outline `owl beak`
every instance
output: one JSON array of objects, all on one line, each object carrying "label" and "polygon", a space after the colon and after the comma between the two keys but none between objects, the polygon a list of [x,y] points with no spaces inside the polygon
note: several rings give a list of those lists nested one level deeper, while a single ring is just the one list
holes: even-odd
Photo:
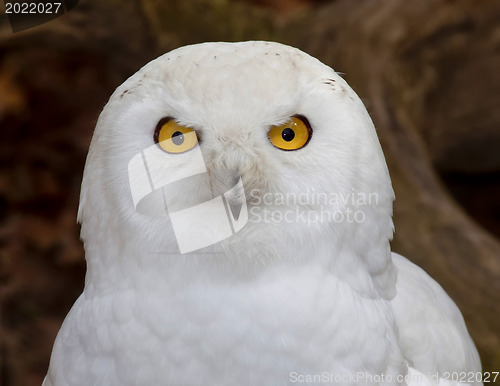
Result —
[{"label": "owl beak", "polygon": [[245,195],[244,188],[242,183],[241,176],[238,175],[233,182],[233,188],[225,195],[226,197],[229,208],[234,219],[237,221],[239,218],[244,201],[246,200]]},{"label": "owl beak", "polygon": [[241,175],[239,170],[235,168],[217,167],[211,167],[208,171],[212,193],[213,197],[221,195],[225,203],[225,206],[229,216],[231,216],[236,222],[240,218],[243,207],[246,203],[246,198]]}]

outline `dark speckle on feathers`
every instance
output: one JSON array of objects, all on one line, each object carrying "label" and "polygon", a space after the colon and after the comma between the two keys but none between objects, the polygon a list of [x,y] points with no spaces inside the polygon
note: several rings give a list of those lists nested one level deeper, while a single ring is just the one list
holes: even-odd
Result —
[{"label": "dark speckle on feathers", "polygon": [[333,79],[328,78],[323,81],[323,84],[330,86],[332,90],[336,90],[335,80]]}]

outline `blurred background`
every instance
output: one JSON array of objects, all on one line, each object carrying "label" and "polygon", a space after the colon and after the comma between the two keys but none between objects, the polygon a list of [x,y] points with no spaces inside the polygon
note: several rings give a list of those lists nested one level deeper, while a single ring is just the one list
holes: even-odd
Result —
[{"label": "blurred background", "polygon": [[40,385],[46,372],[53,341],[66,313],[83,289],[85,270],[84,254],[76,221],[79,189],[87,150],[98,115],[115,88],[146,63],[165,52],[186,44],[207,41],[274,40],[298,47],[339,70],[364,101],[376,125],[385,152],[397,197],[394,213],[396,232],[392,248],[420,265],[440,283],[460,307],[481,354],[484,371],[500,371],[500,0],[469,0],[317,0],[128,0],[82,0],[74,9],[51,22],[14,34],[1,8],[0,27],[0,384],[5,386]]}]

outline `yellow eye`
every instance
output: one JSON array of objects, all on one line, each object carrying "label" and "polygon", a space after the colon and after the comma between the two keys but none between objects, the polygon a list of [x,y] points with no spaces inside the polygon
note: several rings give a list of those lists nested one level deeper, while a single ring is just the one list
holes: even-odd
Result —
[{"label": "yellow eye", "polygon": [[154,140],[163,150],[169,153],[181,153],[190,150],[196,145],[198,141],[196,133],[193,129],[177,124],[172,118],[165,118],[160,121],[154,133]]},{"label": "yellow eye", "polygon": [[312,130],[306,118],[302,116],[292,116],[288,122],[282,125],[274,126],[268,131],[268,136],[272,144],[276,147],[280,149],[289,151],[293,150],[297,150],[306,146],[312,134]]}]

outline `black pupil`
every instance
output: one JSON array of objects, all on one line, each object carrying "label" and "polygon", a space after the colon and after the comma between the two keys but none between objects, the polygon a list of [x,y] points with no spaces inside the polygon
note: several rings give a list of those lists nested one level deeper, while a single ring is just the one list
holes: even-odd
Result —
[{"label": "black pupil", "polygon": [[180,145],[184,142],[184,136],[182,132],[178,131],[177,131],[172,134],[172,140],[174,144],[179,146]]},{"label": "black pupil", "polygon": [[285,128],[282,132],[282,136],[283,140],[287,141],[288,142],[293,140],[295,136],[295,132],[290,128]]}]

